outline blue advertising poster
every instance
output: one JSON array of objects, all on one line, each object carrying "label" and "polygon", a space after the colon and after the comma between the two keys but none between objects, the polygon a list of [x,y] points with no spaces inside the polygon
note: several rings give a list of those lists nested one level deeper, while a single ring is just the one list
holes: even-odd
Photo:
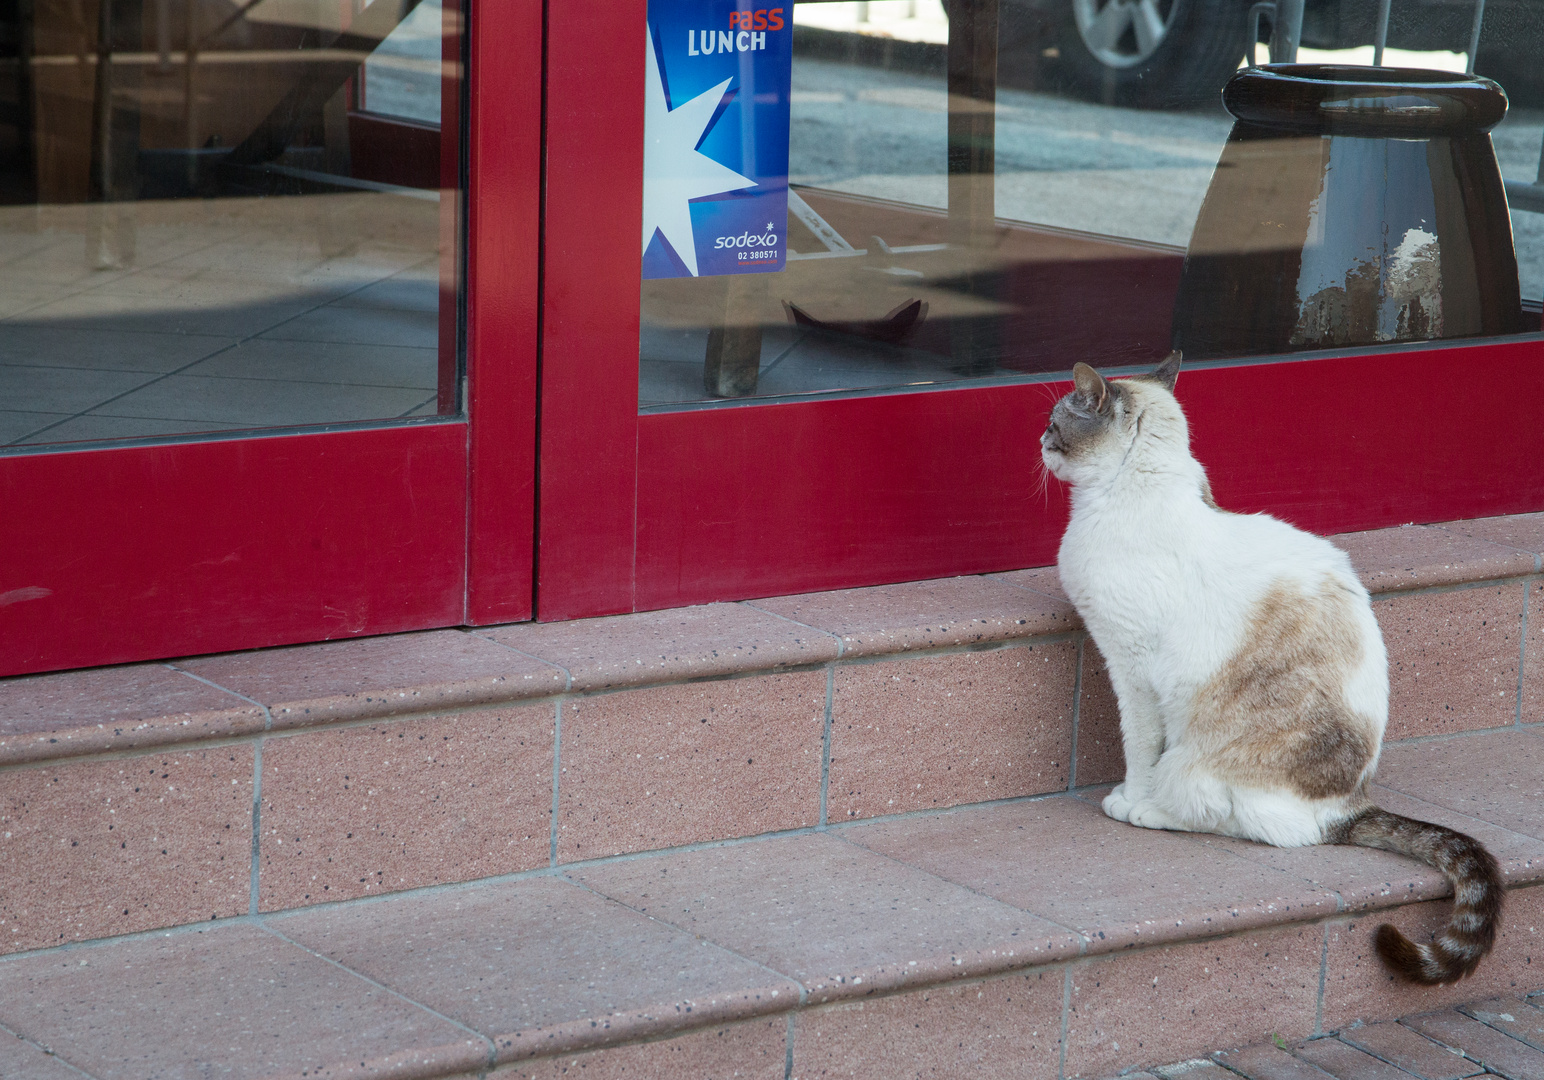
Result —
[{"label": "blue advertising poster", "polygon": [[785,265],[792,35],[791,0],[778,7],[757,6],[757,0],[649,0],[644,171],[643,275],[644,279],[778,271]]}]

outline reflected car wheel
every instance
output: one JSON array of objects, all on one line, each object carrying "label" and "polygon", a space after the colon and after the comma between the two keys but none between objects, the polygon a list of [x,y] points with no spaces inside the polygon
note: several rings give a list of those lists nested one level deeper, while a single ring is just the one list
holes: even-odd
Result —
[{"label": "reflected car wheel", "polygon": [[1183,107],[1219,103],[1222,86],[1244,57],[1248,35],[1246,21],[1248,4],[1239,0],[1053,0],[1052,48],[1044,52],[1052,82],[1075,96],[1104,103],[1149,108]]},{"label": "reflected car wheel", "polygon": [[1083,45],[1101,65],[1115,70],[1149,62],[1159,50],[1168,36],[1179,6],[1175,0],[1071,0],[1072,12]]}]

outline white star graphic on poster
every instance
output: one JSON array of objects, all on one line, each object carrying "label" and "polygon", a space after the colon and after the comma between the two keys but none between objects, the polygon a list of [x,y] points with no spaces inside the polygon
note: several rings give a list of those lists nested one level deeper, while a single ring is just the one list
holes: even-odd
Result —
[{"label": "white star graphic on poster", "polygon": [[690,200],[754,186],[757,182],[730,169],[696,150],[732,80],[728,79],[672,110],[668,106],[652,40],[646,36],[647,55],[644,182],[643,247],[645,251],[657,229],[695,277],[699,272],[690,211]]}]

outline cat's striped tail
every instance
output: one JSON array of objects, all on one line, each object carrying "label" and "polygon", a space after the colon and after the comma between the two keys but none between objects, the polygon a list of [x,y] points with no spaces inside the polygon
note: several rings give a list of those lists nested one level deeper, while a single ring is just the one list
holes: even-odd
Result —
[{"label": "cat's striped tail", "polygon": [[1504,888],[1498,863],[1484,846],[1470,836],[1442,826],[1412,819],[1370,805],[1327,833],[1325,842],[1383,849],[1416,858],[1444,873],[1453,885],[1455,903],[1451,921],[1428,945],[1414,943],[1388,922],[1379,927],[1374,941],[1379,955],[1398,974],[1416,983],[1433,984],[1452,982],[1470,974],[1494,945],[1504,900]]}]

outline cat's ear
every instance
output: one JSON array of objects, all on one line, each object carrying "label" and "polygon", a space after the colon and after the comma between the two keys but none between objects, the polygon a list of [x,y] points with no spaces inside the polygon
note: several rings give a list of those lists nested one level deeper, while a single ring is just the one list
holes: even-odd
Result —
[{"label": "cat's ear", "polygon": [[1102,413],[1108,411],[1110,400],[1109,388],[1104,379],[1090,365],[1080,362],[1074,365],[1073,374],[1076,392],[1088,402],[1095,411]]},{"label": "cat's ear", "polygon": [[1154,371],[1150,376],[1151,380],[1162,386],[1171,393],[1174,391],[1182,360],[1182,351],[1174,350],[1168,356]]}]

